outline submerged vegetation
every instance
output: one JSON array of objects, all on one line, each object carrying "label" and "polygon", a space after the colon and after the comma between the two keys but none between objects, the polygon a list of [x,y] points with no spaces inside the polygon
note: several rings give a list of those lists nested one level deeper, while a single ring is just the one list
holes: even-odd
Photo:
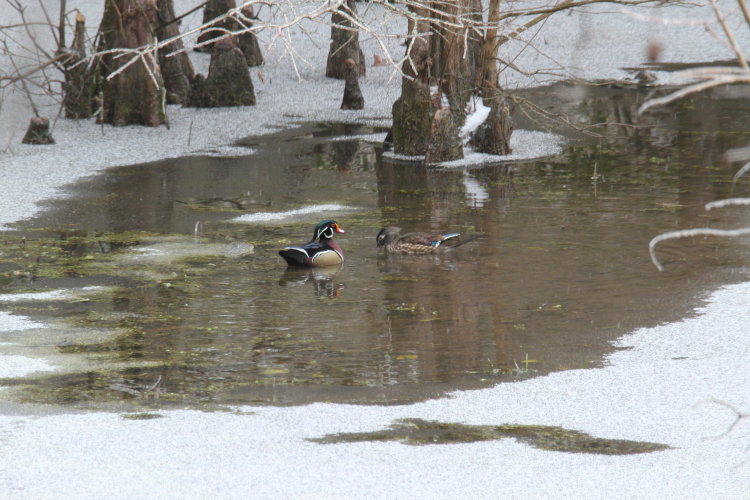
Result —
[{"label": "submerged vegetation", "polygon": [[669,445],[625,440],[596,438],[584,433],[565,429],[560,427],[532,425],[471,425],[430,421],[419,419],[399,419],[385,430],[357,433],[344,433],[309,439],[309,441],[327,444],[384,441],[396,441],[409,445],[454,444],[498,440],[512,438],[539,449],[562,452],[613,455],[622,455],[646,453],[671,449]]}]

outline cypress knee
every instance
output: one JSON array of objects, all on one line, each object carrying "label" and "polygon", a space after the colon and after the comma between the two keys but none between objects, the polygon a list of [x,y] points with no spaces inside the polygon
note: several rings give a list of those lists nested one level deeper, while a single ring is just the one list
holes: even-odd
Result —
[{"label": "cypress knee", "polygon": [[49,119],[46,117],[33,117],[30,121],[30,123],[26,133],[22,141],[23,144],[31,144],[38,145],[55,144],[55,140],[53,138],[49,129]]},{"label": "cypress knee", "polygon": [[196,107],[210,107],[254,105],[255,101],[254,86],[243,54],[232,37],[225,37],[215,42],[211,58],[208,76],[205,80],[201,77],[196,78],[189,106]]},{"label": "cypress knee", "polygon": [[359,86],[358,79],[358,73],[356,63],[351,59],[347,59],[345,62],[345,69],[344,73],[345,77],[345,83],[344,94],[341,106],[341,109],[346,110],[359,110],[364,108],[364,99]]}]

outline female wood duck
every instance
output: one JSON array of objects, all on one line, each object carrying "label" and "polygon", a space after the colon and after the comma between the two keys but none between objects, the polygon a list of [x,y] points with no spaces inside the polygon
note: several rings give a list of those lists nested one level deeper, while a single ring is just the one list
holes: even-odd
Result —
[{"label": "female wood duck", "polygon": [[383,249],[386,253],[401,254],[424,254],[433,253],[443,249],[449,246],[457,246],[462,243],[458,238],[461,233],[452,233],[441,235],[433,235],[415,232],[402,235],[400,233],[401,229],[397,227],[389,226],[382,228],[376,238],[378,249]]},{"label": "female wood duck", "polygon": [[344,259],[342,250],[332,239],[335,233],[345,233],[334,220],[325,220],[316,225],[314,232],[313,238],[310,242],[300,246],[289,246],[278,252],[286,261],[289,266],[298,266],[317,267],[332,266],[342,264]]}]

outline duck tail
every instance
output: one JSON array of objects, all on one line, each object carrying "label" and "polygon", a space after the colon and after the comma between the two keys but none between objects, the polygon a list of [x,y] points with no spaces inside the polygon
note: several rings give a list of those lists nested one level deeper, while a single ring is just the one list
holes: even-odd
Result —
[{"label": "duck tail", "polygon": [[[448,234],[440,235],[439,238],[435,238],[430,244],[432,246],[436,248],[444,244],[448,244],[448,243],[452,246],[459,246],[462,242],[456,239],[460,236],[460,233],[450,233]],[[457,240],[455,241],[449,241],[450,240]]]},{"label": "duck tail", "polygon": [[287,247],[282,250],[278,254],[284,258],[288,265],[293,266],[305,266],[310,264],[310,258],[308,254],[304,249],[296,247]]},{"label": "duck tail", "polygon": [[451,251],[456,249],[459,247],[476,239],[476,236],[464,236],[459,239],[460,233],[450,233],[450,234],[443,235],[444,239],[441,243],[441,248],[445,248],[445,251]]}]

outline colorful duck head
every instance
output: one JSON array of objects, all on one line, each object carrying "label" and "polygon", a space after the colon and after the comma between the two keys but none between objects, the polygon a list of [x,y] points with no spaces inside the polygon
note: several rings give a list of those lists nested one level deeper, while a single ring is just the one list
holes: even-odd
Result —
[{"label": "colorful duck head", "polygon": [[314,231],[314,235],[311,242],[315,242],[325,240],[329,240],[333,239],[335,233],[344,233],[345,231],[339,226],[335,220],[324,220],[317,224]]}]

